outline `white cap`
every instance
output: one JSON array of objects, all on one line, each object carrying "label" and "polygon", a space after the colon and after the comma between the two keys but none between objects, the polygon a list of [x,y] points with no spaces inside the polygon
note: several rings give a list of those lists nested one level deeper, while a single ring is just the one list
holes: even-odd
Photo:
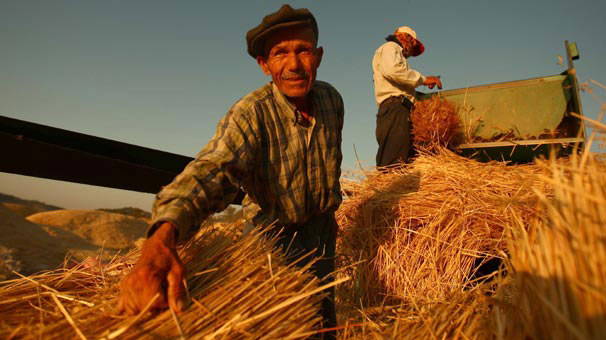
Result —
[{"label": "white cap", "polygon": [[415,31],[411,28],[407,26],[403,26],[396,29],[396,32],[402,33],[406,33],[413,37],[415,39],[417,39],[417,36]]}]

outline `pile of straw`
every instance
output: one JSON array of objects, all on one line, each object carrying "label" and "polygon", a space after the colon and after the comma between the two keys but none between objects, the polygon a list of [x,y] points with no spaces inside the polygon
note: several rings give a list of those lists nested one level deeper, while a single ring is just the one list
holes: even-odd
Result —
[{"label": "pile of straw", "polygon": [[179,251],[188,270],[187,280],[188,292],[192,302],[187,310],[177,317],[170,310],[154,315],[144,312],[135,317],[124,317],[113,314],[119,290],[117,284],[138,256],[136,252],[115,260],[106,266],[94,268],[77,267],[71,270],[62,270],[0,283],[0,339],[22,338],[65,339],[72,338],[135,339],[179,338],[196,339],[274,339],[281,338],[288,339],[303,338],[312,334],[319,320],[317,313],[322,296],[317,279],[303,268],[287,266],[282,255],[273,249],[275,242],[253,232],[235,242],[231,236],[220,233],[215,236],[203,235]]},{"label": "pile of straw", "polygon": [[606,166],[587,152],[581,157],[573,156],[567,165],[553,160],[541,163],[545,173],[539,178],[554,189],[554,197],[548,200],[542,192],[537,192],[546,213],[537,219],[530,230],[520,227],[520,223],[512,226],[510,273],[512,274],[508,289],[514,293],[511,307],[502,309],[498,316],[501,324],[506,325],[504,339],[606,339],[606,267],[604,263],[606,256]]},{"label": "pile of straw", "polygon": [[535,175],[541,170],[535,165],[508,166],[500,162],[482,163],[461,157],[445,149],[440,149],[436,154],[422,152],[412,164],[392,169],[387,173],[368,172],[364,182],[344,182],[343,187],[350,193],[336,214],[342,232],[338,244],[341,261],[354,279],[346,295],[355,305],[374,306],[389,303],[405,304],[426,303],[443,299],[456,290],[468,285],[475,275],[479,265],[491,259],[504,257],[506,229],[513,211],[525,221],[537,215],[537,199],[532,190],[541,186]]},{"label": "pile of straw", "polygon": [[[357,285],[347,287],[349,291],[339,290],[342,300],[345,294],[356,295],[362,301],[357,305],[358,315],[349,313],[349,319],[341,322],[348,327],[341,332],[341,339],[380,338],[399,339],[510,339],[517,340],[540,339],[606,339],[606,213],[606,164],[588,150],[580,156],[574,154],[570,159],[541,161],[532,166],[499,167],[497,163],[486,163],[484,178],[475,184],[471,179],[447,180],[454,188],[449,192],[437,187],[436,193],[424,191],[423,185],[438,183],[424,178],[423,167],[431,165],[443,176],[447,175],[424,155],[419,158],[425,165],[415,164],[389,174],[393,187],[389,187],[387,179],[380,181],[381,176],[370,177],[367,183],[348,185],[359,190],[350,203],[358,207],[359,223],[365,222],[375,230],[361,231],[353,243],[341,243],[342,250],[359,255],[358,260],[368,259],[375,266],[364,266],[364,262],[352,264],[353,274],[358,270]],[[488,245],[501,253],[506,264],[489,281],[473,284],[468,277],[460,281],[447,279],[457,276],[435,275],[458,269],[466,271],[462,258]],[[396,268],[407,283],[391,293],[403,300],[399,305],[390,307],[384,303],[378,308],[367,308],[370,298],[362,299],[365,287],[360,275],[373,271],[378,277],[386,270],[392,273],[388,281],[396,278]],[[381,258],[394,257],[393,246],[399,228],[413,235],[400,239],[402,254],[398,262],[390,262],[391,268],[386,268]],[[486,200],[484,204],[475,203],[459,210],[459,221],[448,215],[454,201],[462,200],[468,203],[472,197]],[[490,233],[481,231],[480,221],[468,217],[476,213],[484,220],[484,228],[500,231],[500,239],[493,238],[485,243],[476,238],[487,237]],[[347,247],[362,245],[362,237],[376,244],[374,259],[367,250],[356,252]],[[425,196],[442,195],[443,205],[438,209],[419,195],[422,191]],[[469,171],[469,177],[481,175],[475,171],[484,165],[460,164],[461,171]],[[466,227],[474,233],[466,237],[454,231],[457,224],[470,222]],[[417,198],[421,207],[411,208],[409,213],[402,214],[403,203],[411,203],[411,197]],[[405,178],[415,169],[419,170],[418,186],[411,183],[412,176],[398,182],[396,175]],[[445,249],[447,260],[436,251],[447,235],[451,237]],[[489,212],[488,205],[503,208],[500,217]],[[348,222],[346,215],[356,216],[353,205],[350,210],[340,215],[342,222]],[[345,224],[344,240],[353,234],[352,225]],[[441,152],[434,156],[445,164],[449,155]],[[381,226],[388,230],[387,235],[379,233],[381,217],[386,218]],[[419,225],[429,214],[434,214],[429,223]],[[426,239],[423,248],[414,238]],[[453,288],[442,292],[443,283]],[[391,199],[380,190],[390,190]],[[446,223],[442,227],[436,227],[440,220]],[[492,249],[487,248],[479,252],[490,253]],[[426,233],[425,228],[430,225],[435,226]],[[457,171],[449,176],[461,176]],[[420,296],[423,292],[434,297]],[[479,187],[482,181],[489,185]],[[395,198],[399,189],[401,198]],[[440,260],[453,261],[453,265]]]},{"label": "pile of straw", "polygon": [[459,145],[462,141],[462,123],[458,113],[458,108],[454,103],[450,102],[438,95],[428,99],[416,102],[411,114],[413,142],[426,148],[432,148],[436,145],[446,147]]}]

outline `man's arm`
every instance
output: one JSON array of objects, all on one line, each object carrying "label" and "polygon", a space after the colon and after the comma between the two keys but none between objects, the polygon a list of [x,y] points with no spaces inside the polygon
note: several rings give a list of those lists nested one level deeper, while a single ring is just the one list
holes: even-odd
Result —
[{"label": "man's arm", "polygon": [[[218,124],[216,132],[213,137],[196,157],[172,182],[161,190],[156,197],[152,213],[153,224],[158,225],[166,220],[176,225],[178,241],[184,241],[190,238],[197,230],[201,222],[214,213],[224,210],[234,199],[242,183],[246,181],[252,173],[257,141],[257,127],[246,115],[230,111]],[[149,237],[153,232],[153,226],[148,233]]]},{"label": "man's arm", "polygon": [[185,241],[196,231],[201,222],[211,214],[224,209],[233,201],[242,182],[250,175],[256,147],[256,132],[250,121],[243,116],[230,111],[219,124],[215,135],[207,145],[173,182],[161,190],[154,203],[153,223],[148,233],[148,238],[144,243],[141,256],[133,269],[122,282],[120,288],[121,294],[117,310],[131,314],[139,313],[157,294],[161,296],[152,304],[152,310],[169,306],[178,312],[182,311],[184,291],[183,282],[185,270],[176,252],[177,241]]},{"label": "man's arm", "polygon": [[425,82],[425,77],[419,72],[410,68],[406,60],[399,49],[396,44],[389,43],[382,46],[381,51],[380,65],[379,69],[384,77],[397,84],[408,86],[415,88],[419,86]]},{"label": "man's arm", "polygon": [[436,85],[442,90],[442,85],[440,79],[434,76],[428,76],[426,77],[416,70],[410,69],[406,59],[394,44],[387,44],[382,47],[381,54],[381,62],[380,69],[383,76],[395,83],[408,86],[415,88],[421,85],[428,86],[431,90]]}]

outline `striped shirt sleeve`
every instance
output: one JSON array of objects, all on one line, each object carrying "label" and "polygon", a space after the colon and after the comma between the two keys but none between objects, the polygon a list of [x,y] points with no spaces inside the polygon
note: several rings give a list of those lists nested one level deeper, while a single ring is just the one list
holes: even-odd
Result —
[{"label": "striped shirt sleeve", "polygon": [[148,233],[149,237],[162,222],[169,221],[177,226],[178,238],[180,242],[189,239],[197,230],[202,221],[215,212],[224,210],[234,199],[241,184],[250,173],[256,148],[256,140],[255,129],[249,119],[242,113],[231,111],[219,122],[215,135],[203,149],[170,184],[166,186],[157,194],[153,209],[153,223]]}]

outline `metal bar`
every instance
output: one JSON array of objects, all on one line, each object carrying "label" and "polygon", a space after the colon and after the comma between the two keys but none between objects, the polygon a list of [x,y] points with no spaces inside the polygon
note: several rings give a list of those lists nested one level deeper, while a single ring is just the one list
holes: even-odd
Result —
[{"label": "metal bar", "polygon": [[470,143],[462,144],[457,147],[460,149],[483,148],[496,147],[510,146],[525,145],[532,145],[555,144],[559,144],[582,143],[585,141],[584,138],[559,138],[555,139],[545,139],[523,140],[492,142]]},{"label": "metal bar", "polygon": [[[193,158],[125,143],[33,123],[7,117],[0,116],[0,145],[2,145],[2,160],[0,164],[0,171],[9,173],[106,187],[155,194],[165,185],[169,184]],[[233,204],[241,204],[244,193],[240,192]]]},{"label": "metal bar", "polygon": [[[576,70],[573,62],[573,58],[568,40],[565,40],[565,45],[567,54],[567,58],[569,67],[567,73],[572,79],[573,84],[574,88],[572,92],[573,98],[574,109],[578,110],[577,114],[583,115],[582,102],[581,104],[580,95],[578,81],[576,74]],[[585,138],[586,135],[584,122],[581,119],[580,123],[581,137]],[[578,53],[576,58],[578,60]]]},{"label": "metal bar", "polygon": [[0,142],[4,149],[0,171],[22,175],[93,185],[150,193],[157,193],[163,185],[168,184],[176,176],[175,172],[155,168],[118,159],[52,144],[21,136],[0,132]]},{"label": "metal bar", "polygon": [[175,173],[179,173],[192,158],[167,152],[152,149],[112,140],[93,136],[44,125],[29,122],[3,116],[0,116],[0,131],[9,134],[25,139],[32,140],[43,143],[80,151],[100,156],[104,156],[110,158]]},{"label": "metal bar", "polygon": [[505,161],[517,164],[533,162],[536,158],[547,157],[554,155],[557,157],[562,157],[582,150],[584,143],[550,143],[531,145],[513,145],[499,146],[459,149],[459,153],[463,156],[473,158],[482,161]]}]

